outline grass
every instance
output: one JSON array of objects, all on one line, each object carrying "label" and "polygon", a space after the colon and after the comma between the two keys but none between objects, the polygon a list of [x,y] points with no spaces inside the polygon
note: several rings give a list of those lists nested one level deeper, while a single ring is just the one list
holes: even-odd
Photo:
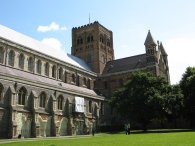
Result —
[{"label": "grass", "polygon": [[137,134],[133,133],[129,135],[125,135],[124,133],[116,134],[97,134],[93,137],[94,136],[79,136],[71,137],[51,138],[36,139],[16,140],[6,140],[6,141],[11,143],[3,143],[5,140],[0,140],[0,144],[4,146],[56,146],[195,146],[195,132],[190,131],[192,132],[170,132],[154,133],[156,132],[148,133],[141,133]]}]

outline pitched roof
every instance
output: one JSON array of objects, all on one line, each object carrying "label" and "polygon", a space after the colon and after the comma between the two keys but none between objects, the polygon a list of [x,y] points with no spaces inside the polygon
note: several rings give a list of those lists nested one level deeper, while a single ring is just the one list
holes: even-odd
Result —
[{"label": "pitched roof", "polygon": [[50,56],[68,63],[86,70],[91,71],[90,67],[82,60],[79,58],[66,53],[63,49],[61,49],[53,48],[42,43],[41,42],[34,39],[30,37],[15,31],[0,24],[0,38],[2,38],[10,41],[23,46],[39,52]]},{"label": "pitched roof", "polygon": [[151,44],[157,45],[154,40],[150,32],[150,30],[149,30],[145,41],[144,45]]},{"label": "pitched roof", "polygon": [[107,63],[104,69],[103,73],[104,75],[109,73],[113,73],[125,71],[131,70],[139,68],[142,68],[146,66],[146,56],[145,54],[141,54],[141,55],[134,56],[120,59],[115,60],[107,62]]},{"label": "pitched roof", "polygon": [[[0,76],[4,76],[2,75],[13,77],[20,80],[24,81],[28,81],[42,85],[40,84],[46,85],[60,89],[69,92],[67,91],[72,92],[76,94],[83,94],[87,96],[93,97],[97,97],[98,96],[95,92],[95,91],[85,88],[76,86],[52,79],[41,76],[34,74],[26,72],[12,68],[0,65]],[[38,95],[34,92],[32,93],[36,96]],[[13,87],[12,91],[14,89]],[[12,87],[11,85],[10,87]]]}]

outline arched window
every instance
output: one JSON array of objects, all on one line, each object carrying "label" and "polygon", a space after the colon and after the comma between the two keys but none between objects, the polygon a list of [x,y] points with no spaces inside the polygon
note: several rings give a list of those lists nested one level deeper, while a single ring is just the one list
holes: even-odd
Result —
[{"label": "arched window", "polygon": [[93,36],[91,35],[90,34],[87,38],[87,43],[93,42]]},{"label": "arched window", "polygon": [[107,46],[110,47],[111,45],[110,41],[111,40],[107,39]]},{"label": "arched window", "polygon": [[32,57],[29,57],[28,62],[28,71],[32,72],[34,67],[34,62]]},{"label": "arched window", "polygon": [[100,42],[103,43],[104,43],[103,35],[101,33],[100,38]]},{"label": "arched window", "polygon": [[90,36],[87,37],[87,41],[89,44],[90,40]]},{"label": "arched window", "polygon": [[63,70],[61,66],[58,71],[58,73],[59,77],[58,77],[61,81],[63,77]]},{"label": "arched window", "polygon": [[92,113],[92,101],[90,99],[89,103],[88,107],[89,107],[88,111],[90,112],[88,113]]},{"label": "arched window", "polygon": [[77,45],[82,44],[83,44],[83,39],[80,37],[78,37],[77,41]]},{"label": "arched window", "polygon": [[56,66],[54,64],[52,67],[52,77],[55,78],[56,78]]},{"label": "arched window", "polygon": [[83,39],[81,37],[80,42],[82,45],[83,43]]},{"label": "arched window", "polygon": [[18,104],[23,105],[25,105],[27,92],[25,88],[23,87],[21,88],[20,89],[18,95]]},{"label": "arched window", "polygon": [[39,107],[45,108],[46,104],[46,94],[43,92],[42,92],[39,97]]},{"label": "arched window", "polygon": [[8,65],[13,66],[14,66],[15,56],[15,52],[12,50],[11,50],[8,55]]},{"label": "arched window", "polygon": [[63,108],[63,96],[61,94],[58,98],[58,102],[57,100],[58,106],[57,104],[58,110],[62,110]]},{"label": "arched window", "polygon": [[72,74],[72,82],[75,83],[76,79],[75,78],[75,74]]},{"label": "arched window", "polygon": [[90,36],[91,39],[91,43],[93,40],[93,36],[91,34],[91,38]]},{"label": "arched window", "polygon": [[49,62],[45,63],[45,75],[48,76],[49,76],[49,63],[47,63]]},{"label": "arched window", "polygon": [[39,74],[41,74],[41,64],[42,66],[41,60],[38,60],[36,64],[36,72]]},{"label": "arched window", "polygon": [[3,91],[4,89],[2,84],[0,84],[0,102],[2,102],[3,98]]},{"label": "arched window", "polygon": [[3,47],[0,47],[0,63],[3,64],[4,62],[4,51]]},{"label": "arched window", "polygon": [[88,89],[92,88],[89,86],[91,86],[90,81],[90,79],[87,80],[87,85]]},{"label": "arched window", "polygon": [[19,55],[19,60],[18,65],[20,69],[24,69],[24,55],[22,54]]},{"label": "arched window", "polygon": [[85,85],[86,87],[87,83],[85,76],[83,79],[83,85]]}]

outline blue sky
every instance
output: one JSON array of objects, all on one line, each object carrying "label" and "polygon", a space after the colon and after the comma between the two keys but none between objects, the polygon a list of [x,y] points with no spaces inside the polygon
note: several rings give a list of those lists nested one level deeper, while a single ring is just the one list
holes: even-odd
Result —
[{"label": "blue sky", "polygon": [[195,60],[194,56],[195,52],[195,0],[116,0],[62,0],[1,0],[0,24],[8,27],[45,43],[57,46],[57,47],[64,48],[67,53],[70,53],[71,49],[71,31],[72,27],[75,27],[89,23],[89,12],[91,22],[98,21],[107,28],[113,31],[114,41],[115,59],[131,56],[145,52],[144,43],[149,28],[154,38],[156,40],[162,41],[167,52],[169,61],[171,81],[173,84],[179,82],[179,81],[187,66],[195,66]]}]

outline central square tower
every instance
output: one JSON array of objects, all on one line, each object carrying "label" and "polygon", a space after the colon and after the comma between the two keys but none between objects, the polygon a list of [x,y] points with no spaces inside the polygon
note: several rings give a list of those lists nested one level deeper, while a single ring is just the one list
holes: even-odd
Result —
[{"label": "central square tower", "polygon": [[107,62],[115,59],[114,57],[113,40],[113,36],[112,31],[109,30],[100,24],[98,23],[100,22],[94,21],[96,22],[92,23],[80,27],[76,27],[72,28],[72,43],[71,54],[78,57],[82,59],[91,67],[92,71],[93,71],[101,75]]}]

